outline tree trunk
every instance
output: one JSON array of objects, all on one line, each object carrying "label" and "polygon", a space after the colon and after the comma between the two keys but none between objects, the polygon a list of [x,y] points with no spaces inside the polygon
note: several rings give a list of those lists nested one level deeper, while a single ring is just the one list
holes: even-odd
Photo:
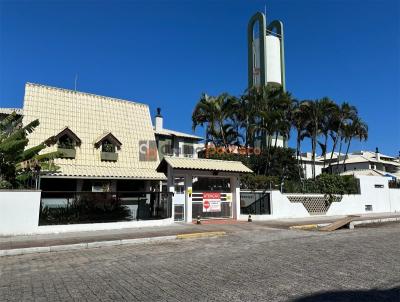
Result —
[{"label": "tree trunk", "polygon": [[323,168],[325,169],[326,162],[327,146],[328,136],[329,135],[325,134],[325,139],[324,144],[325,148],[324,155],[324,159]]},{"label": "tree trunk", "polygon": [[219,124],[220,132],[222,139],[223,144],[225,148],[227,148],[227,144],[224,131],[223,128],[223,122],[220,121]]},{"label": "tree trunk", "polygon": [[315,159],[316,145],[316,141],[317,139],[315,134],[314,133],[312,140],[312,178],[314,179],[316,178],[315,165]]},{"label": "tree trunk", "polygon": [[336,172],[338,173],[339,172],[339,168],[340,156],[342,147],[343,137],[340,137],[339,148],[339,150],[337,160]]},{"label": "tree trunk", "polygon": [[312,144],[312,176],[315,181],[316,175],[315,166],[316,148],[317,139],[318,133],[318,123],[316,120],[315,123],[314,127],[315,127],[313,135]]},{"label": "tree trunk", "polygon": [[[337,139],[338,141],[340,129],[342,125],[342,121],[341,123],[340,121],[338,129],[336,136],[334,140],[331,154],[330,158],[330,162],[329,166],[331,165],[333,157],[334,152],[337,144]],[[333,172],[333,170],[331,167],[331,172]]]},{"label": "tree trunk", "polygon": [[347,170],[346,165],[346,161],[348,154],[352,138],[350,137],[348,142],[345,156],[343,163],[344,168],[345,172]]},{"label": "tree trunk", "polygon": [[246,123],[245,130],[246,128],[245,133],[246,137],[245,140],[246,154],[248,157],[249,141],[249,124],[248,117],[246,114]]},{"label": "tree trunk", "polygon": [[208,124],[206,128],[205,126],[205,136],[206,140],[205,145],[205,157],[208,158],[208,151],[209,135],[209,126]]},{"label": "tree trunk", "polygon": [[301,163],[300,165],[300,153],[301,143],[300,136],[300,132],[298,131],[297,139],[296,150],[297,165],[298,165],[299,178],[302,182],[302,174],[301,172],[303,168]]}]

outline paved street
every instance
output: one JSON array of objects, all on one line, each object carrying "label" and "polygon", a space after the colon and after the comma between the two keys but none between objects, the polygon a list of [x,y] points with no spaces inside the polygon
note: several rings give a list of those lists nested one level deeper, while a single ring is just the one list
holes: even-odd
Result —
[{"label": "paved street", "polygon": [[132,245],[63,252],[7,257],[0,258],[0,301],[211,301],[400,301],[400,224],[395,223],[375,228],[366,227],[329,233],[298,231],[260,227],[256,230],[248,231],[244,228],[227,236],[215,238],[176,241],[154,244]]}]

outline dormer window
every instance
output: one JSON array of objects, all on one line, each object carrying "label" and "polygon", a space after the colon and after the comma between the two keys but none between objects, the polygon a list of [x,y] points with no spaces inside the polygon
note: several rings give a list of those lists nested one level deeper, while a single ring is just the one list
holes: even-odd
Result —
[{"label": "dormer window", "polygon": [[101,151],[103,152],[107,152],[114,153],[116,152],[116,146],[107,140],[104,140],[102,143],[101,147]]},{"label": "dormer window", "polygon": [[117,161],[118,159],[118,153],[115,151],[120,149],[122,145],[122,144],[112,133],[108,132],[108,133],[103,134],[94,144],[96,148],[100,148],[101,150],[101,160],[104,161]]},{"label": "dormer window", "polygon": [[81,141],[79,138],[72,130],[67,127],[66,127],[56,135],[55,136],[48,139],[48,142],[52,142],[52,144],[56,143],[57,145],[57,151],[61,153],[60,157],[63,158],[68,158],[72,159],[75,158],[76,154],[76,147],[81,145]]},{"label": "dormer window", "polygon": [[57,145],[58,148],[67,149],[75,149],[75,141],[68,136],[69,135],[65,135],[59,138]]}]

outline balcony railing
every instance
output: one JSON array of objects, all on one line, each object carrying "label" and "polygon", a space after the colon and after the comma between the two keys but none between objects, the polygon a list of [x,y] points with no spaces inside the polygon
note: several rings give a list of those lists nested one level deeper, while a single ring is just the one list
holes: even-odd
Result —
[{"label": "balcony railing", "polygon": [[104,161],[117,161],[118,159],[118,153],[114,152],[103,152],[102,150],[101,155],[101,160]]},{"label": "balcony railing", "polygon": [[72,159],[76,157],[76,152],[75,148],[65,148],[59,147],[58,146],[57,151],[61,153],[61,158],[70,158]]}]

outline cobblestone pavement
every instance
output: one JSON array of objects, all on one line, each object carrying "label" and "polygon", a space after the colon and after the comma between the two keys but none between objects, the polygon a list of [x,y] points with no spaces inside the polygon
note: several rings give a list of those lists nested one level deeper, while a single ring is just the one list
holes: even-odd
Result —
[{"label": "cobblestone pavement", "polygon": [[250,232],[242,230],[223,237],[192,240],[182,240],[155,244],[131,245],[93,249],[0,258],[0,301],[278,301],[400,301],[400,223],[377,228],[364,228],[327,233],[268,229]]}]

